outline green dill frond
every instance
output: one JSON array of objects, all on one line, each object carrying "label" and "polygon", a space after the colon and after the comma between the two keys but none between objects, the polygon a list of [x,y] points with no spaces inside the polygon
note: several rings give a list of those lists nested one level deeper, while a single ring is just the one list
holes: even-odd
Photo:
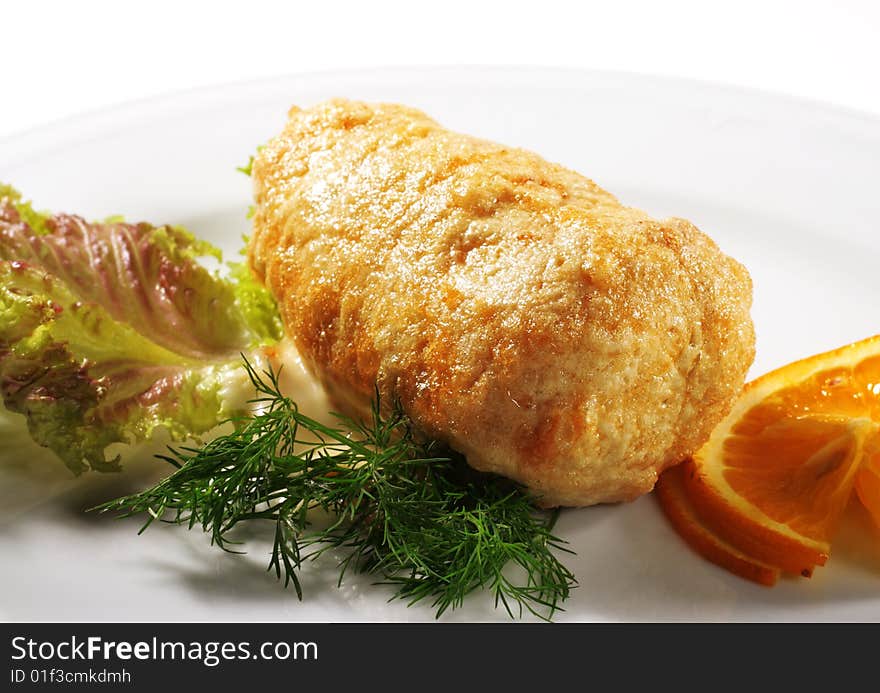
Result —
[{"label": "green dill frond", "polygon": [[[432,441],[420,441],[399,405],[383,416],[377,392],[370,419],[363,424],[338,415],[339,426],[327,426],[300,413],[295,402],[281,393],[276,371],[257,371],[247,360],[244,364],[256,392],[253,402],[258,413],[235,421],[235,430],[200,447],[171,449],[164,459],[175,467],[174,473],[151,489],[104,504],[100,510],[120,510],[125,516],[146,513],[145,530],[156,517],[191,528],[200,526],[220,548],[231,552],[236,545],[229,534],[242,523],[274,524],[274,541],[268,569],[303,598],[298,572],[306,560],[317,560],[332,549],[339,561],[339,584],[349,570],[369,574],[395,589],[393,596],[411,604],[428,601],[439,615],[462,606],[466,597],[476,590],[490,590],[497,605],[515,618],[527,611],[547,620],[560,608],[577,581],[555,555],[569,550],[552,532],[557,513],[537,511],[522,488],[501,477],[477,473],[457,454]],[[320,508],[332,518],[327,526],[312,526],[310,512]]]}]

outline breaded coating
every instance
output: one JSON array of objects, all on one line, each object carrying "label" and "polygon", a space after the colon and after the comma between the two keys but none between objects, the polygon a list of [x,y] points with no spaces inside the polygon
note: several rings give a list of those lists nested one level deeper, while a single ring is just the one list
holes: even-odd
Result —
[{"label": "breaded coating", "polygon": [[249,256],[252,267],[279,301],[285,326],[309,367],[344,411],[364,413],[377,387],[387,402],[397,397],[418,428],[464,454],[472,467],[505,475],[527,486],[542,506],[576,506],[633,499],[652,489],[659,472],[694,452],[728,410],[739,391],[754,354],[750,275],[692,224],[679,218],[659,221],[624,205],[584,176],[525,151],[448,131],[417,109],[335,100],[304,110],[293,108],[283,132],[261,149],[253,164],[256,206]]}]

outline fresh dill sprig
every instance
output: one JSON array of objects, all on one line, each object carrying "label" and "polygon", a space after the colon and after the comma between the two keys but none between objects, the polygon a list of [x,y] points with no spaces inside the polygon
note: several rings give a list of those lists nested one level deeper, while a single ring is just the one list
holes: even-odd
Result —
[{"label": "fresh dill sprig", "polygon": [[[552,532],[557,514],[537,511],[521,488],[501,477],[473,472],[460,457],[434,442],[420,442],[399,406],[383,417],[377,396],[367,425],[339,416],[339,426],[327,426],[300,413],[294,401],[280,393],[277,374],[271,369],[259,372],[245,359],[245,367],[256,390],[256,414],[236,421],[236,429],[198,448],[171,449],[170,456],[160,456],[177,470],[149,490],[104,504],[99,510],[121,510],[124,516],[147,513],[142,532],[156,519],[203,529],[223,550],[234,551],[231,531],[244,522],[274,523],[274,541],[269,568],[302,599],[302,587],[297,573],[304,562],[333,551],[341,556],[339,584],[348,570],[371,574],[395,588],[394,596],[412,604],[427,599],[438,615],[461,606],[468,593],[487,588],[513,618],[525,610],[549,620],[576,584],[574,576],[554,555],[555,550],[570,552]],[[310,511],[323,509],[332,518],[319,526],[310,521]]]}]

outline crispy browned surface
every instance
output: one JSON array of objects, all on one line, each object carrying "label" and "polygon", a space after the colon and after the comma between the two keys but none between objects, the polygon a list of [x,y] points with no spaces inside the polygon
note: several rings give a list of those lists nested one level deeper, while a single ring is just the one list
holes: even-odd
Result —
[{"label": "crispy browned surface", "polygon": [[753,329],[749,314],[752,286],[747,272],[690,223],[680,219],[658,221],[622,204],[587,178],[528,152],[447,131],[421,112],[397,105],[373,105],[337,100],[306,110],[292,109],[285,130],[261,150],[253,166],[257,210],[249,255],[253,267],[279,300],[285,325],[309,365],[343,406],[354,412],[369,402],[375,382],[386,397],[397,396],[417,425],[465,454],[473,467],[505,474],[529,486],[545,505],[581,505],[634,498],[652,488],[659,471],[694,451],[729,408],[753,358]]}]

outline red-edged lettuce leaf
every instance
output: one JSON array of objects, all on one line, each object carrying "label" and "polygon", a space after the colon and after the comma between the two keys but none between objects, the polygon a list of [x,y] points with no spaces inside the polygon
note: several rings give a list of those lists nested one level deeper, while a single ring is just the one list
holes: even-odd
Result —
[{"label": "red-edged lettuce leaf", "polygon": [[220,258],[219,251],[178,227],[112,222],[88,222],[75,215],[37,213],[11,188],[0,186],[0,395],[7,410],[24,415],[32,439],[55,452],[75,474],[90,469],[106,471],[119,469],[120,456],[107,459],[106,448],[113,443],[136,443],[148,439],[161,427],[178,440],[204,433],[233,414],[229,394],[243,376],[241,353],[251,354],[280,337],[280,323],[274,302],[241,265],[224,276],[202,264],[206,257]]}]

